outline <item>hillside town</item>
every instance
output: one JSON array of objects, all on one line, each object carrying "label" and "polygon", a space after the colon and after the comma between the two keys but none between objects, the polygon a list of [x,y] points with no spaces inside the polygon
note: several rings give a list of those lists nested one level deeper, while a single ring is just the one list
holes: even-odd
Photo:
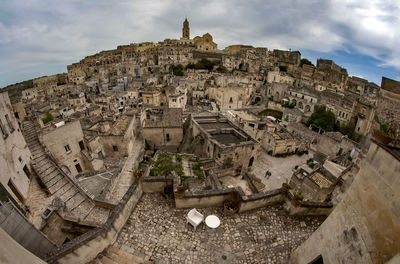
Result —
[{"label": "hillside town", "polygon": [[85,57],[80,61],[67,66],[67,72],[38,78],[2,89],[0,95],[0,167],[0,212],[1,240],[15,251],[17,263],[397,263],[400,259],[398,214],[400,209],[399,187],[400,155],[400,82],[383,77],[380,85],[349,74],[346,69],[327,59],[318,59],[315,64],[301,56],[300,51],[271,49],[246,45],[232,45],[220,50],[209,33],[191,38],[189,21],[184,19],[181,39],[166,39],[160,42],[133,43]]}]

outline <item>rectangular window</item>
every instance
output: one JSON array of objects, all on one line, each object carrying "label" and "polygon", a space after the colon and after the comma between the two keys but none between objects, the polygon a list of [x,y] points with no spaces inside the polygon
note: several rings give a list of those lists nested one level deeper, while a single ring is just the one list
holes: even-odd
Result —
[{"label": "rectangular window", "polygon": [[5,117],[11,133],[14,131],[13,125],[12,124],[9,118],[8,114],[6,114]]},{"label": "rectangular window", "polygon": [[79,141],[79,145],[82,152],[85,148],[84,143],[83,141]]},{"label": "rectangular window", "polygon": [[114,145],[112,146],[113,150],[114,151],[118,151],[118,146]]},{"label": "rectangular window", "polygon": [[26,165],[23,167],[23,170],[28,179],[32,178],[31,177],[31,175],[30,171]]},{"label": "rectangular window", "polygon": [[75,165],[76,169],[78,173],[82,172],[82,169],[79,163]]},{"label": "rectangular window", "polygon": [[64,146],[65,150],[67,153],[71,151],[70,146],[68,144]]},{"label": "rectangular window", "polygon": [[0,122],[0,131],[4,139],[5,138],[8,136],[7,131],[6,131],[4,126],[3,125],[1,119]]}]

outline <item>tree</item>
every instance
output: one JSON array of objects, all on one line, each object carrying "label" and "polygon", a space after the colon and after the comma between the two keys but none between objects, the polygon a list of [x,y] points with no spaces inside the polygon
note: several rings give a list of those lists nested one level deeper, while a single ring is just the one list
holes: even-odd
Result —
[{"label": "tree", "polygon": [[43,124],[46,124],[54,119],[53,115],[51,113],[47,112],[46,113],[44,118],[42,118]]},{"label": "tree", "polygon": [[183,76],[184,74],[183,68],[184,70],[184,68],[182,64],[179,64],[175,66],[173,63],[170,67],[171,70],[174,75],[179,76]]},{"label": "tree", "polygon": [[301,58],[300,67],[305,64],[307,65],[311,65],[314,66],[314,64],[309,60],[305,58],[303,58],[302,60]]},{"label": "tree", "polygon": [[333,131],[338,129],[338,125],[336,123],[336,119],[335,115],[332,111],[328,110],[327,110],[325,105],[323,105],[316,108],[313,113],[310,117],[307,122],[307,125],[317,129],[322,129],[326,131]]}]

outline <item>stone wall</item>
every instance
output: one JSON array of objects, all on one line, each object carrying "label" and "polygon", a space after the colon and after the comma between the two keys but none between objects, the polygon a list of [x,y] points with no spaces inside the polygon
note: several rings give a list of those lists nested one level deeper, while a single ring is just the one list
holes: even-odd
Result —
[{"label": "stone wall", "polygon": [[141,185],[143,190],[143,192],[147,193],[162,192],[163,192],[165,187],[168,186],[172,186],[173,184],[173,177],[162,177],[150,176],[148,177],[143,177],[141,181]]},{"label": "stone wall", "polygon": [[[42,256],[56,247],[56,245],[49,240],[43,233],[36,229],[34,225],[23,215],[19,211],[11,202],[0,205],[0,228],[6,232],[17,242],[26,249],[38,257],[42,257]],[[0,262],[3,263],[3,259],[0,257]],[[5,246],[3,241],[1,247]]]},{"label": "stone wall", "polygon": [[[31,153],[19,128],[18,123],[14,116],[14,110],[12,109],[10,100],[7,93],[0,93],[0,125],[4,134],[0,132],[0,166],[1,170],[0,177],[0,183],[14,199],[22,203],[24,202],[28,195],[30,180],[30,175],[27,175],[24,171],[25,166],[30,169],[31,157]],[[7,117],[10,122],[8,124]]]},{"label": "stone wall", "polygon": [[101,252],[116,241],[119,233],[136,206],[143,193],[141,185],[136,180],[131,186],[124,196],[121,202],[112,212],[105,225],[101,227],[92,230],[74,239],[46,255],[44,260],[49,263],[86,263],[92,260]]},{"label": "stone wall", "polygon": [[311,237],[292,253],[289,263],[309,263],[317,257],[322,256],[324,263],[383,263],[388,261],[400,251],[400,223],[398,219],[398,213],[400,209],[400,197],[398,193],[400,182],[398,175],[400,170],[400,154],[372,142],[367,156],[353,182],[342,200],[322,225]]},{"label": "stone wall", "polygon": [[330,214],[332,210],[333,206],[332,203],[328,202],[318,202],[304,201],[300,203],[302,204],[296,205],[293,200],[287,199],[286,199],[284,204],[283,205],[284,208],[287,213],[291,216],[325,216]]},{"label": "stone wall", "polygon": [[79,143],[84,141],[84,137],[80,122],[79,120],[75,120],[77,121],[68,122],[61,126],[57,128],[51,127],[47,127],[40,136],[41,140],[45,144],[47,148],[60,165],[64,165],[68,168],[71,175],[76,176],[79,172],[76,167],[78,164],[83,171],[87,171],[92,169],[91,165],[85,157],[81,155],[81,148]]},{"label": "stone wall", "polygon": [[240,213],[243,212],[260,208],[267,206],[276,204],[281,203],[284,201],[284,197],[280,188],[266,192],[262,192],[255,194],[242,197],[242,200],[241,205],[239,211]]},{"label": "stone wall", "polygon": [[162,127],[156,128],[150,128],[146,127],[142,129],[142,134],[145,139],[153,143],[156,147],[163,146],[179,146],[183,139],[183,131],[181,127],[173,128],[166,128]]},{"label": "stone wall", "polygon": [[395,137],[400,139],[400,94],[396,94],[392,92],[384,90],[381,90],[379,99],[378,99],[376,112],[378,116],[380,121],[392,127],[395,131]]},{"label": "stone wall", "polygon": [[186,193],[183,198],[175,198],[175,202],[176,208],[197,208],[218,207],[222,207],[224,201],[229,199],[232,197],[232,193],[234,189],[227,189],[223,190],[209,190],[192,193]]},{"label": "stone wall", "polygon": [[4,264],[24,263],[37,264],[45,264],[45,262],[31,253],[19,244],[2,229],[0,227],[0,240],[2,243],[0,249],[1,263]]},{"label": "stone wall", "polygon": [[[130,140],[125,140],[123,136],[117,135],[100,135],[100,141],[103,147],[104,152],[106,157],[126,157],[130,154],[128,152],[129,148],[128,144],[130,143]],[[117,148],[116,150],[114,147],[115,145]]]}]

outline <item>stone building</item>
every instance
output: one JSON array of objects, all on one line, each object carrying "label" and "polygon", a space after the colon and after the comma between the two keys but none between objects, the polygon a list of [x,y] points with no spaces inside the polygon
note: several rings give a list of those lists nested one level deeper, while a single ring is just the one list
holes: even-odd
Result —
[{"label": "stone building", "polygon": [[191,131],[194,138],[194,142],[198,143],[198,147],[195,151],[195,154],[212,159],[217,165],[228,168],[232,168],[238,171],[252,167],[254,160],[254,158],[259,148],[259,143],[241,129],[235,126],[224,117],[220,115],[197,115],[191,117]]},{"label": "stone building", "polygon": [[28,195],[28,191],[31,178],[30,166],[31,160],[31,153],[21,132],[17,121],[14,116],[14,111],[12,108],[7,92],[0,93],[0,164],[1,171],[0,178],[1,187],[0,194],[1,201],[7,197],[12,197],[12,199],[18,203],[23,204]]},{"label": "stone building", "polygon": [[381,83],[382,88],[380,89],[376,112],[380,121],[386,124],[388,124],[392,131],[394,137],[398,140],[400,139],[400,82],[386,78],[387,77],[382,77],[382,85]]},{"label": "stone building", "polygon": [[274,49],[273,52],[273,56],[276,58],[279,65],[280,66],[285,66],[289,68],[295,66],[300,66],[301,54],[299,51],[289,51]]},{"label": "stone building", "polygon": [[186,17],[184,23],[183,21],[182,35],[182,39],[188,39],[186,40],[190,39],[190,32],[189,23]]},{"label": "stone building", "polygon": [[187,97],[185,93],[179,92],[177,93],[168,95],[168,107],[171,108],[178,108],[185,109],[185,108],[187,101]]},{"label": "stone building", "polygon": [[371,105],[369,102],[365,101],[360,98],[354,108],[353,113],[352,120],[355,124],[355,132],[363,136],[366,136],[371,130],[374,118],[375,112],[375,106]]},{"label": "stone building", "polygon": [[338,94],[328,90],[326,90],[320,93],[320,103],[326,106],[326,108],[334,113],[338,122],[339,122],[340,126],[348,126],[351,120],[353,113],[355,105],[354,97],[348,96],[344,94]]},{"label": "stone building", "polygon": [[229,110],[226,114],[227,119],[235,125],[242,129],[253,138],[260,142],[264,136],[264,132],[273,129],[276,124],[267,119],[260,118],[253,114],[248,111],[241,111]]},{"label": "stone building", "polygon": [[343,92],[345,89],[347,82],[348,77],[347,70],[339,66],[332,61],[333,60],[318,59],[317,62],[317,70],[321,75],[322,73],[323,79],[324,81],[328,82],[327,88],[332,90],[335,91],[339,91]]},{"label": "stone building", "polygon": [[183,133],[182,108],[149,108],[142,112],[141,116],[141,120],[142,134],[143,138],[155,147],[161,149],[167,149],[171,151],[176,151],[181,143],[183,138]]},{"label": "stone building", "polygon": [[280,102],[284,97],[289,87],[290,86],[286,83],[274,82],[272,84],[268,85],[267,92],[266,96],[276,102]]},{"label": "stone building", "polygon": [[268,153],[273,156],[277,155],[288,154],[292,154],[297,152],[301,152],[307,150],[307,144],[303,141],[290,133],[284,128],[276,124],[272,128],[265,131],[261,143],[262,148]]},{"label": "stone building", "polygon": [[287,92],[286,93],[286,98],[290,101],[288,102],[294,105],[294,106],[306,115],[311,115],[317,105],[319,101],[319,95],[313,90],[305,87],[301,89],[297,89],[289,88]]},{"label": "stone building", "polygon": [[280,83],[284,83],[289,85],[293,85],[295,81],[295,80],[292,76],[285,72],[281,72],[277,70],[273,71],[269,71],[267,77],[267,82],[270,83],[275,83],[273,82]]},{"label": "stone building", "polygon": [[207,97],[215,100],[221,111],[238,109],[244,107],[249,100],[251,95],[254,88],[250,86],[251,87],[246,87],[235,85],[231,85],[226,87],[208,87],[205,94],[209,96]]},{"label": "stone building", "polygon": [[95,139],[99,137],[100,147],[98,142],[91,143],[91,152],[97,154],[100,150],[102,154],[94,155],[101,159],[101,156],[108,157],[113,157],[117,158],[126,157],[130,154],[134,140],[133,140],[136,136],[137,131],[136,130],[137,124],[135,115],[131,113],[126,113],[123,115],[117,115],[110,118],[94,117],[86,121],[85,125],[83,127],[84,136]]},{"label": "stone building", "polygon": [[[397,177],[400,169],[400,158],[399,151],[372,141],[366,158],[362,163],[359,171],[344,197],[325,221],[308,239],[291,254],[289,263],[398,263],[400,248],[399,243],[400,239],[398,215],[398,209],[400,205],[400,201],[397,194],[400,187],[400,182]],[[391,259],[397,259],[392,262]]]},{"label": "stone building", "polygon": [[217,51],[217,45],[213,40],[212,36],[208,33],[207,33],[202,36],[203,37],[197,36],[193,39],[193,41],[195,46],[197,50],[208,51]]},{"label": "stone building", "polygon": [[79,120],[68,122],[62,121],[52,126],[48,126],[42,131],[41,136],[43,142],[47,148],[60,165],[62,165],[68,168],[69,173],[74,176],[81,172],[91,170],[93,169],[92,165],[83,153],[86,149],[86,144],[84,141],[84,135]]},{"label": "stone building", "polygon": [[324,202],[328,197],[328,196],[333,190],[336,183],[335,179],[333,179],[324,174],[321,169],[312,170],[306,163],[297,169],[292,176],[289,183],[294,190],[298,192],[301,192],[305,200],[316,202]]},{"label": "stone building", "polygon": [[156,89],[142,89],[144,90],[139,90],[139,96],[142,97],[143,103],[150,105],[157,106],[159,106],[163,104],[161,98],[162,100],[162,95],[160,90]]}]

